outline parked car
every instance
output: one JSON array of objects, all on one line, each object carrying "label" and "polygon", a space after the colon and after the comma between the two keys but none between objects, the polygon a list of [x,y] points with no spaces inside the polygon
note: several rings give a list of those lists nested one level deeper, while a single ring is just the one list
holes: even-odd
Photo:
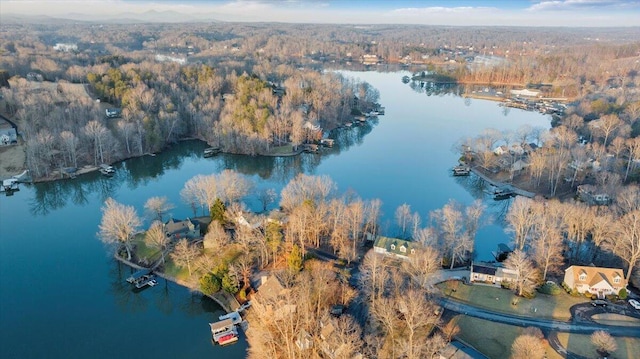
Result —
[{"label": "parked car", "polygon": [[607,302],[603,300],[595,300],[591,302],[591,305],[595,307],[600,306],[606,307],[607,306]]},{"label": "parked car", "polygon": [[640,310],[640,302],[634,299],[631,299],[628,301],[631,306],[638,310]]}]

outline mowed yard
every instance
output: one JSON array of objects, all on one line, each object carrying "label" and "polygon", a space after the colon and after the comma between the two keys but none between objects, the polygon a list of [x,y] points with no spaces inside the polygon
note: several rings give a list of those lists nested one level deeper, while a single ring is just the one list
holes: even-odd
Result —
[{"label": "mowed yard", "polygon": [[[585,357],[596,358],[597,354],[594,347],[591,342],[589,335],[564,333],[563,333],[558,333],[558,338],[561,344],[571,352]],[[615,338],[618,349],[607,357],[610,359],[632,359],[640,357],[640,338],[625,338]]]},{"label": "mowed yard", "polygon": [[[573,305],[589,301],[586,297],[582,296],[574,297],[563,291],[557,295],[549,295],[538,293],[535,298],[529,299],[517,297],[510,290],[477,284],[471,285],[465,285],[458,281],[447,281],[437,285],[445,296],[449,296],[461,301],[471,303],[476,306],[494,311],[517,315],[560,320],[568,320],[571,316],[570,309]],[[511,304],[514,300],[518,300],[516,305]]]},{"label": "mowed yard", "polygon": [[[511,356],[511,346],[515,339],[523,332],[524,328],[489,321],[458,314],[454,319],[461,330],[458,337],[481,352],[490,359],[505,359]],[[562,333],[558,333],[558,338],[561,344],[571,352],[589,358],[596,358],[597,354],[594,347],[591,343],[589,335]],[[618,348],[608,359],[630,359],[637,358],[640,351],[640,338],[615,338]],[[546,359],[563,359],[545,340]]]},{"label": "mowed yard", "polygon": [[[457,337],[475,348],[489,358],[494,359],[506,359],[510,357],[512,344],[518,336],[522,334],[524,328],[461,315],[457,315],[454,319],[461,330]],[[563,358],[546,343],[546,357],[549,359],[558,359]]]}]

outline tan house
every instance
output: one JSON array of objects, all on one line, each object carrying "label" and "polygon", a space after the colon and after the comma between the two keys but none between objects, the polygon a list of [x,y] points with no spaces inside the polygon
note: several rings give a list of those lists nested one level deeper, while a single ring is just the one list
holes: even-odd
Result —
[{"label": "tan house", "polygon": [[275,275],[261,277],[261,283],[256,292],[251,299],[252,306],[255,310],[269,313],[278,317],[295,313],[297,305],[288,303],[287,298],[289,292]]},{"label": "tan house", "polygon": [[172,240],[179,240],[184,238],[189,239],[197,239],[201,238],[200,225],[199,221],[192,220],[188,218],[185,220],[175,220],[172,218],[164,224],[164,229],[167,237],[168,237]]},{"label": "tan house", "polygon": [[567,287],[580,293],[590,293],[595,295],[599,298],[603,298],[607,295],[617,295],[621,289],[626,288],[628,282],[624,277],[623,269],[586,266],[578,266],[574,265],[565,270],[564,282]]}]

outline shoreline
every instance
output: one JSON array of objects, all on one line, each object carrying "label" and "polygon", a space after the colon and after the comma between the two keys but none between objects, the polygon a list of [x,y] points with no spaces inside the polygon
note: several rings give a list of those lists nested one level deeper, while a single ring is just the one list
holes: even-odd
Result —
[{"label": "shoreline", "polygon": [[518,195],[529,198],[533,198],[542,194],[527,191],[510,183],[503,182],[496,179],[492,178],[483,171],[480,170],[478,166],[474,166],[469,168],[475,175],[491,185],[496,187],[500,187],[505,188],[509,190],[515,194]]},{"label": "shoreline", "polygon": [[[235,312],[241,306],[233,296],[234,302],[230,301],[227,295],[221,293],[220,297],[216,296],[219,292],[215,293],[212,295],[208,295],[200,291],[199,289],[191,287],[187,282],[183,281],[159,271],[154,270],[153,273],[166,280],[172,282],[185,288],[192,292],[196,292],[213,300],[227,313]],[[138,270],[150,269],[137,264],[121,257],[114,253],[114,258],[118,261],[128,266]]]}]

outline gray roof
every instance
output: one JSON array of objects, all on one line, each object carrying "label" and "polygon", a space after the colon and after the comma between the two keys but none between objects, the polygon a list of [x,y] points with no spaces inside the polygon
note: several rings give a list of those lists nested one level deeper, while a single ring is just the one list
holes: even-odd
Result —
[{"label": "gray roof", "polygon": [[479,265],[473,264],[472,267],[472,272],[474,273],[478,273],[490,275],[495,275],[497,270],[497,268],[492,266],[486,265]]}]

